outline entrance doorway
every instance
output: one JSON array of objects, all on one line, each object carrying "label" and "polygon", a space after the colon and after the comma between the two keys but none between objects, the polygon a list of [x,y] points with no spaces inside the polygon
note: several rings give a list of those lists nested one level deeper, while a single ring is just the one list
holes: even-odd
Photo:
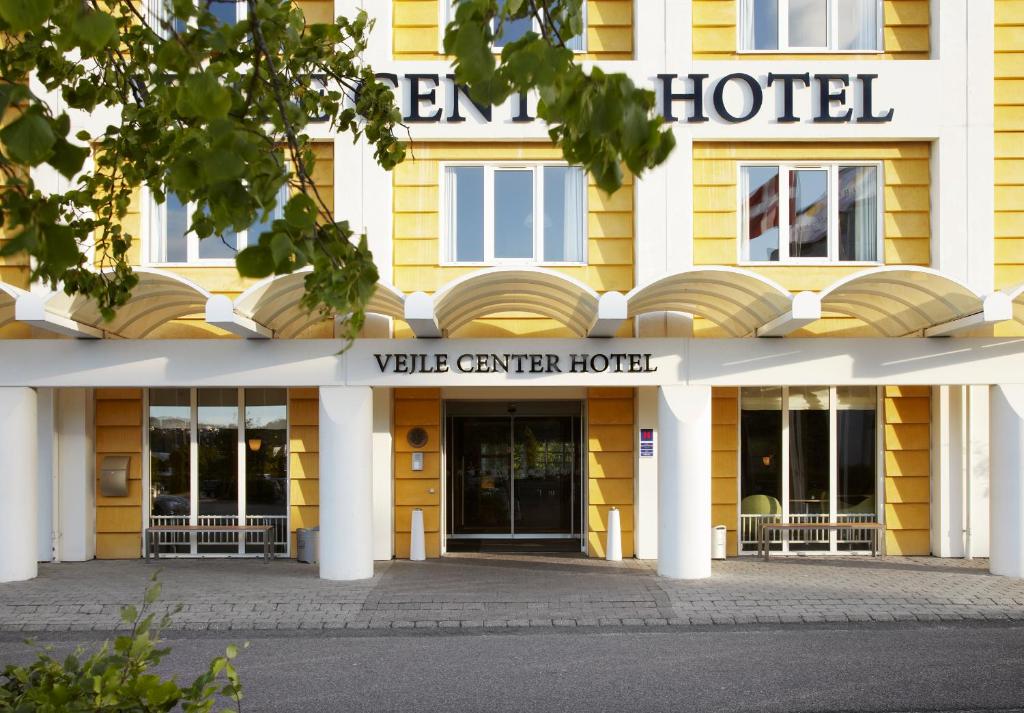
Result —
[{"label": "entrance doorway", "polygon": [[482,549],[580,551],[582,541],[583,423],[581,402],[526,401],[522,402],[445,402],[445,455],[447,486],[447,535],[449,551]]}]

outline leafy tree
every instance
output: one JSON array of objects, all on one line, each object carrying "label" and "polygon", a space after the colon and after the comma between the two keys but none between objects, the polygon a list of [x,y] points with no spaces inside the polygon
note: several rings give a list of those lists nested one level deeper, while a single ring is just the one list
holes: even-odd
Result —
[{"label": "leafy tree", "polygon": [[35,661],[27,666],[7,666],[0,674],[0,713],[27,711],[43,713],[154,713],[177,710],[193,713],[209,713],[220,698],[233,702],[236,710],[241,711],[242,687],[233,662],[238,652],[234,644],[226,648],[225,655],[214,659],[206,670],[189,685],[182,688],[174,678],[167,679],[150,672],[171,650],[161,647],[160,631],[171,623],[168,614],[158,619],[148,611],[160,596],[161,587],[155,574],[140,607],[128,606],[121,611],[122,621],[131,628],[128,633],[117,637],[113,643],[105,642],[95,653],[87,654],[81,647],[62,661],[53,658],[49,649],[39,652]]},{"label": "leafy tree", "polygon": [[[237,0],[168,0],[163,17],[150,17],[142,0],[0,0],[0,105],[5,121],[0,133],[0,169],[6,189],[0,192],[0,226],[10,238],[0,256],[26,252],[32,259],[31,279],[94,298],[107,319],[128,299],[137,279],[130,266],[133,236],[123,226],[133,193],[143,185],[161,202],[171,193],[196,204],[191,229],[202,239],[213,239],[229,229],[241,230],[269,216],[284,185],[292,192],[280,218],[235,258],[240,275],[252,277],[286,274],[309,265],[304,306],[347,315],[348,336],[357,333],[378,276],[366,240],[336,215],[311,178],[316,158],[306,131],[313,117],[327,121],[334,131],[366,138],[382,168],[393,169],[405,156],[400,113],[390,88],[375,79],[373,69],[361,60],[375,23],[363,12],[325,24],[310,24],[292,0],[245,0],[247,18],[231,25],[217,20],[218,5]],[[584,166],[607,192],[621,187],[623,164],[636,175],[662,162],[673,147],[673,138],[653,112],[654,93],[636,88],[626,75],[582,70],[565,42],[583,29],[581,0],[459,0],[454,20],[446,29],[444,47],[454,60],[456,77],[479,103],[499,104],[515,92],[537,91],[540,114],[568,161]],[[30,177],[30,169],[45,164],[75,181],[68,191],[46,195]],[[507,23],[530,16],[539,29],[493,53],[493,41]],[[100,134],[72,133],[72,114],[103,111],[116,116]],[[63,110],[31,88],[40,85],[60,97]]]}]

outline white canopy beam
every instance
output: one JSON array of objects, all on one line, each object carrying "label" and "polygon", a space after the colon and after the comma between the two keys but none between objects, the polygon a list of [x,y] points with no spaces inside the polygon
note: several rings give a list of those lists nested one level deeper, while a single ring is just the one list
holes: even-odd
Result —
[{"label": "white canopy beam", "polygon": [[995,292],[986,297],[983,304],[983,311],[925,329],[923,333],[925,337],[951,337],[969,332],[980,327],[990,326],[1013,319],[1014,306],[1010,296],[1001,292]]},{"label": "white canopy beam", "polygon": [[433,300],[430,296],[422,292],[414,292],[406,297],[404,308],[404,318],[417,338],[428,339],[437,339],[443,336],[436,317]]},{"label": "white canopy beam", "polygon": [[32,293],[25,293],[17,298],[15,305],[15,320],[24,323],[64,336],[86,339],[101,339],[105,336],[103,330],[52,313],[48,311],[42,298]]},{"label": "white canopy beam", "polygon": [[622,324],[628,317],[628,305],[625,296],[618,292],[607,292],[599,298],[597,316],[587,335],[592,338],[610,338],[615,336]]},{"label": "white canopy beam", "polygon": [[273,337],[273,331],[267,327],[253,320],[239,314],[235,311],[233,302],[227,297],[223,295],[214,295],[207,300],[205,311],[206,322],[240,337],[250,339],[269,339]]},{"label": "white canopy beam", "polygon": [[790,310],[784,314],[770,321],[755,331],[757,337],[784,337],[820,319],[822,315],[821,301],[817,294],[810,292],[801,292],[794,296]]}]

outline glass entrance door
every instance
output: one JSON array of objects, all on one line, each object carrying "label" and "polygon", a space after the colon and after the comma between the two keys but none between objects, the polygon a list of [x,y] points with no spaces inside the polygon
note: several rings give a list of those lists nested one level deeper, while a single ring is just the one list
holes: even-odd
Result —
[{"label": "glass entrance door", "polygon": [[582,426],[579,403],[536,402],[527,404],[448,404],[446,422],[446,458],[448,482],[448,535],[457,539],[565,539],[578,537],[581,530],[581,456]]}]

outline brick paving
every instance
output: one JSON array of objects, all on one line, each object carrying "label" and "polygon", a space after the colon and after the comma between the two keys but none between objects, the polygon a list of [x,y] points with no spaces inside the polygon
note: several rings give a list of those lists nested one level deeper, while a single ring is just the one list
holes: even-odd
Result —
[{"label": "brick paving", "polygon": [[[266,564],[256,560],[163,560],[159,566],[164,592],[158,607],[183,607],[173,618],[173,628],[186,630],[331,629],[473,629],[670,626],[844,622],[1024,620],[1024,581],[988,575],[986,560],[963,561],[926,558],[778,558],[766,563],[749,557],[714,563],[714,577],[690,583],[657,578],[652,561],[613,563],[579,558],[502,555],[459,555],[422,563],[400,561],[378,564],[373,579],[353,584],[320,581],[316,567],[285,560]],[[149,578],[159,567],[138,561],[98,561],[40,566],[40,576],[31,582],[0,584],[0,632],[114,630],[120,626],[119,611],[123,605],[140,602]]]}]

